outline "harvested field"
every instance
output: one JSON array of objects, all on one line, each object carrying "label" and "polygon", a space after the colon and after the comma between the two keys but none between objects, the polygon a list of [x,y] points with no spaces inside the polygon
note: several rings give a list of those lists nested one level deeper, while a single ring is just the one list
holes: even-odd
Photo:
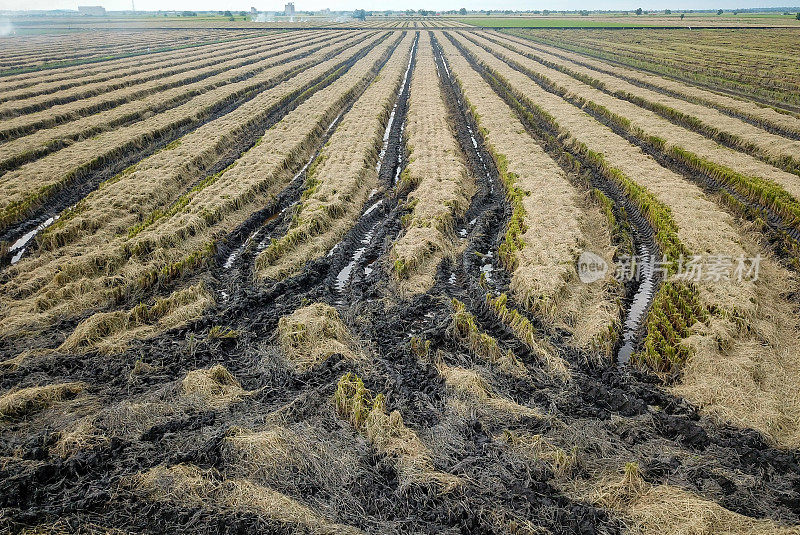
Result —
[{"label": "harvested field", "polygon": [[174,31],[153,29],[140,31],[119,31],[76,33],[55,37],[51,35],[39,35],[11,38],[3,35],[2,40],[4,45],[0,54],[0,75],[7,76],[29,71],[35,71],[77,64],[92,63],[109,59],[149,54],[159,51],[197,47],[213,43],[228,41],[257,36],[260,32],[246,32],[216,31],[205,29],[185,31]]},{"label": "harvested field", "polygon": [[[62,150],[33,161],[3,175],[3,201],[0,205],[0,228],[5,230],[39,208],[67,186],[72,186],[75,180],[97,184],[97,176],[108,178],[127,167],[119,163],[133,163],[123,157],[129,152],[140,157],[160,149],[182,144],[179,135],[218,117],[238,126],[242,124],[241,116],[251,109],[264,109],[263,100],[291,90],[302,92],[304,88],[279,83],[290,78],[297,82],[306,82],[336,65],[336,56],[362,37],[351,37],[342,43],[329,44],[310,54],[286,52],[292,59],[279,64],[279,57],[270,61],[276,64],[250,78],[222,86],[193,98],[180,106],[131,124],[70,145]],[[226,113],[233,108],[233,115]]]},{"label": "harvested field", "polygon": [[12,139],[46,127],[51,127],[74,119],[104,111],[177,86],[186,86],[195,81],[211,76],[208,86],[213,87],[226,77],[216,76],[221,73],[234,80],[252,77],[271,63],[258,61],[291,50],[300,53],[306,51],[298,44],[306,41],[311,45],[336,34],[324,34],[314,39],[301,35],[293,35],[291,39],[281,36],[257,44],[251,42],[237,51],[226,50],[220,53],[221,58],[213,56],[209,59],[205,54],[201,60],[180,63],[180,68],[156,66],[140,75],[120,76],[108,81],[48,93],[42,96],[12,100],[3,104],[3,113],[9,117],[24,115],[18,119],[6,121],[7,127],[1,135],[6,139]]},{"label": "harvested field", "polygon": [[798,52],[793,29],[670,30],[482,30],[440,15],[265,23],[205,17],[20,17],[18,34],[0,37],[0,529],[12,533],[319,533],[800,534],[800,287],[800,118]]},{"label": "harvested field", "polygon": [[706,30],[698,34],[689,29],[666,32],[648,32],[641,30],[623,30],[610,32],[581,30],[543,33],[539,30],[524,30],[524,34],[546,43],[591,56],[688,82],[781,106],[796,107],[800,101],[798,95],[800,80],[796,67],[797,50],[795,29],[766,29],[756,35],[747,29]]}]

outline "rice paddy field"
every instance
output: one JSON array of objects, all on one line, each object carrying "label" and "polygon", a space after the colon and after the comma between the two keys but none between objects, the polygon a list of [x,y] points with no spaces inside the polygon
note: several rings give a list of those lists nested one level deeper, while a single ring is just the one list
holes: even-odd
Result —
[{"label": "rice paddy field", "polygon": [[793,28],[611,29],[477,28],[458,18],[369,20],[357,26],[314,21],[267,25],[82,22],[66,28],[31,19],[0,40],[0,531],[14,533],[219,533],[800,534],[800,83],[800,33]]}]

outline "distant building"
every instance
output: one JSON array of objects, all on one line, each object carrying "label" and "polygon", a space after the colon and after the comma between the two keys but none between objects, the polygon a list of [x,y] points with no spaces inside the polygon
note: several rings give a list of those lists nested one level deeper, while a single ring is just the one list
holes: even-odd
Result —
[{"label": "distant building", "polygon": [[251,14],[257,14],[258,12],[255,7],[251,7],[250,10]]},{"label": "distant building", "polygon": [[79,14],[89,16],[105,16],[106,12],[105,8],[101,6],[78,6],[78,10]]},{"label": "distant building", "polygon": [[294,16],[295,14],[295,7],[293,2],[290,2],[285,5],[285,15],[288,16]]}]

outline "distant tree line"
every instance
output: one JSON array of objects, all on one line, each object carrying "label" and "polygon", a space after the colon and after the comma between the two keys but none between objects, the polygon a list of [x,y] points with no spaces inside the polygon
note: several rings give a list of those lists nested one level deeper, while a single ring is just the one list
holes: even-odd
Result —
[{"label": "distant tree line", "polygon": [[[475,10],[469,11],[463,7],[457,10],[437,11],[422,9],[417,10],[407,9],[403,12],[407,16],[433,16],[438,14],[449,15],[499,15],[530,14],[547,16],[553,14],[578,14],[582,16],[588,16],[592,14],[613,13],[619,13],[619,11],[609,10],[568,10],[556,11],[546,10]],[[368,16],[382,15],[387,16],[397,12],[387,11],[379,11],[375,12],[358,9],[353,12],[353,17],[363,20]],[[770,8],[752,8],[731,11],[734,16],[744,12],[779,11],[786,9]],[[686,10],[680,13],[680,19],[685,19],[685,13],[715,13],[720,16],[724,13],[724,9],[710,10]],[[638,7],[633,13],[638,16],[648,14],[648,12]],[[674,14],[672,9],[664,9],[663,14],[668,15]],[[783,11],[784,15],[791,16],[792,13]],[[800,13],[796,13],[796,18],[800,21]],[[625,14],[629,14],[629,11],[621,11]]]}]

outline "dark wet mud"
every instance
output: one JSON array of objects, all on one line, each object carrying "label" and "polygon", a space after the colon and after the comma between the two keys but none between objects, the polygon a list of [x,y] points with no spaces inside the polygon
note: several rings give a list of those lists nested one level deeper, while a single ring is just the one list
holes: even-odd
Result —
[{"label": "dark wet mud", "polygon": [[[744,515],[790,523],[800,522],[800,453],[772,448],[757,432],[715,424],[683,400],[670,394],[657,379],[633,367],[601,362],[566,346],[563,334],[526,315],[538,332],[569,365],[573,378],[568,384],[546,373],[538,359],[486,305],[486,296],[508,292],[509,277],[495,257],[511,212],[492,160],[441,53],[435,49],[441,84],[456,136],[479,188],[467,212],[456,224],[456,238],[464,242],[464,253],[441,264],[432,290],[404,301],[393,295],[388,254],[392,240],[401,232],[402,198],[392,191],[393,177],[405,160],[402,135],[407,93],[401,91],[381,166],[381,188],[366,202],[358,223],[326,257],[308,263],[300,273],[281,281],[253,282],[252,263],[261,243],[283,234],[305,178],[303,168],[283,193],[226,240],[205,280],[219,295],[216,307],[191,324],[133,344],[123,355],[63,354],[27,358],[19,367],[0,370],[0,389],[76,381],[87,383],[87,391],[51,410],[0,424],[0,529],[17,533],[27,527],[56,525],[69,532],[115,529],[148,533],[313,533],[311,527],[282,524],[251,509],[232,507],[216,500],[152,499],[135,484],[137,475],[157,466],[193,465],[207,471],[213,481],[249,478],[310,505],[332,522],[349,525],[368,533],[500,533],[528,525],[553,533],[613,534],[626,532],[623,522],[612,513],[563,491],[564,476],[543,459],[523,459],[501,438],[504,432],[545,436],[557,444],[581,446],[570,477],[578,482],[590,480],[593,469],[610,459],[638,463],[645,481],[678,486]],[[337,416],[331,400],[340,376],[356,371],[371,391],[384,393],[388,410],[399,410],[406,425],[432,444],[434,469],[459,477],[464,484],[450,493],[403,486],[395,464]],[[284,362],[275,333],[280,318],[318,300],[333,305],[370,359],[358,363],[337,354],[299,373]],[[225,440],[239,429],[266,430],[278,425],[293,430],[315,447],[299,451],[309,459],[321,459],[311,470],[291,463],[280,476],[265,480],[228,456]],[[478,369],[496,394],[544,413],[544,418],[453,411],[453,395],[435,363]],[[481,329],[518,357],[527,373],[523,376],[504,375],[478,361],[452,333],[452,298],[463,302]],[[248,394],[237,402],[199,406],[181,402],[180,384],[188,372],[218,364],[225,366]],[[65,456],[58,451],[66,421],[74,424],[87,415],[105,440],[88,440]],[[622,198],[607,190],[637,244],[653,240]],[[425,357],[412,348],[412,337],[430,342]],[[232,337],[211,336],[219,325],[236,331]],[[12,348],[3,348],[3,358],[14,356]]]}]

